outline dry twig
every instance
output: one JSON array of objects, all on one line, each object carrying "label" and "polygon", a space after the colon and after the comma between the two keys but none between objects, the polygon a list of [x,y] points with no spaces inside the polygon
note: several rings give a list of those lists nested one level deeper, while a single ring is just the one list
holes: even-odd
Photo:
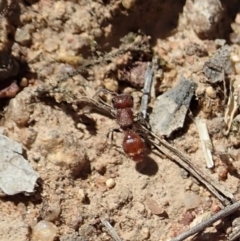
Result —
[{"label": "dry twig", "polygon": [[216,180],[211,177],[205,169],[204,169],[195,162],[192,161],[188,156],[184,154],[165,140],[162,138],[160,138],[153,133],[151,131],[150,134],[154,139],[159,141],[159,143],[153,142],[152,143],[155,147],[158,150],[166,156],[171,160],[175,162],[186,170],[190,172],[196,179],[207,187],[209,191],[217,197],[221,203],[225,206],[229,205],[230,203],[234,201],[234,197],[232,193],[227,188],[222,185]]},{"label": "dry twig", "polygon": [[105,218],[101,218],[101,221],[102,223],[107,229],[112,238],[116,241],[121,241],[120,237],[118,235],[115,230],[112,226]]},{"label": "dry twig", "polygon": [[[177,237],[171,240],[172,241],[181,241],[186,239],[194,234],[204,230],[206,228],[213,224],[215,222],[228,216],[236,211],[240,208],[240,201],[238,201],[233,204],[229,206],[226,207],[208,219],[188,230]],[[231,240],[233,240],[232,238]]]},{"label": "dry twig", "polygon": [[147,115],[147,111],[148,103],[150,97],[149,97],[151,92],[151,88],[153,79],[153,73],[152,66],[149,62],[147,68],[145,75],[145,81],[144,86],[143,93],[141,101],[140,113],[141,113],[143,118],[146,119]]}]

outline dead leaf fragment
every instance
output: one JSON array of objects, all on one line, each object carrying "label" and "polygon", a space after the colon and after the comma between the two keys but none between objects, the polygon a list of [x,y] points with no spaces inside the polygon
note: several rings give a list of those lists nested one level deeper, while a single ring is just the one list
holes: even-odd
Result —
[{"label": "dead leaf fragment", "polygon": [[153,199],[149,197],[146,200],[146,205],[154,215],[161,215],[161,216],[166,214],[165,210]]},{"label": "dead leaf fragment", "polygon": [[183,127],[186,115],[189,108],[190,103],[195,91],[197,84],[192,81],[186,79],[182,77],[176,86],[158,97],[154,104],[152,113],[150,116],[150,124],[154,133],[158,135],[163,135],[170,136],[172,132],[178,129]]},{"label": "dead leaf fragment", "polygon": [[209,82],[212,83],[220,82],[224,80],[225,75],[228,75],[235,74],[235,70],[232,62],[230,58],[232,50],[230,46],[229,45],[225,45],[219,49],[215,54],[213,57],[212,57],[206,62],[205,63],[203,67],[203,72],[206,77],[207,77]]}]

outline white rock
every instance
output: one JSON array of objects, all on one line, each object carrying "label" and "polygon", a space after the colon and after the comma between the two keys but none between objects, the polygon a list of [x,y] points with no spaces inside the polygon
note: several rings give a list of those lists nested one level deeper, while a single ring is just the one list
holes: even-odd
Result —
[{"label": "white rock", "polygon": [[201,202],[201,200],[200,196],[192,192],[186,192],[184,198],[184,204],[187,210],[195,208],[199,206]]},{"label": "white rock", "polygon": [[114,179],[110,178],[111,179],[106,180],[106,186],[109,188],[113,188],[115,185],[116,184]]},{"label": "white rock", "polygon": [[39,222],[33,227],[32,238],[31,240],[38,241],[53,241],[57,234],[57,228],[53,223],[46,221],[43,220]]},{"label": "white rock", "polygon": [[18,193],[24,192],[28,192],[30,193],[34,191],[35,186],[36,182],[39,177],[39,174],[33,170],[30,164],[22,155],[22,149],[21,144],[18,143],[5,136],[0,135],[0,188],[5,194],[10,195],[14,195]]}]

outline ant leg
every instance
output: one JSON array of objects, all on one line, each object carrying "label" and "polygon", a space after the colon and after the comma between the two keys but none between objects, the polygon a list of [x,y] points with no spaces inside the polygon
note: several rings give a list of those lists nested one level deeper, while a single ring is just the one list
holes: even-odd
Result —
[{"label": "ant leg", "polygon": [[[111,140],[110,146],[113,146],[113,136],[114,132],[122,132],[120,133],[124,132],[120,129],[118,128],[111,128],[107,134],[107,138],[110,138]],[[122,149],[123,148],[119,149],[120,146],[114,145],[115,150],[121,153],[121,154],[125,154],[124,153],[122,150]]]},{"label": "ant leg", "polygon": [[111,142],[111,146],[113,141],[113,136],[114,132],[123,132],[118,128],[111,128],[107,134],[107,138],[110,138]]},{"label": "ant leg", "polygon": [[[110,113],[111,111],[111,115],[114,116],[115,116],[115,112],[113,110],[112,106],[103,101],[101,98],[98,98],[99,105],[101,105],[103,109],[107,109]],[[109,90],[103,88],[99,88],[93,96],[92,98],[93,100],[102,92],[108,94],[110,94],[114,96],[117,95],[116,93]]]},{"label": "ant leg", "polygon": [[[142,113],[140,112],[137,116],[136,121],[135,119],[135,123],[137,123],[145,127],[146,129],[151,130],[151,126],[147,120],[148,119],[144,118]],[[147,117],[149,116],[147,112],[147,115],[146,113]]]}]

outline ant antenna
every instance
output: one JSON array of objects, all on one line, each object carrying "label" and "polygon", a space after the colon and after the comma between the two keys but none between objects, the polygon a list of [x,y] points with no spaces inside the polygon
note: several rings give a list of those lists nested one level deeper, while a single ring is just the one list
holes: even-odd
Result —
[{"label": "ant antenna", "polygon": [[96,92],[92,98],[94,99],[94,98],[102,92],[108,94],[110,94],[114,96],[118,95],[114,92],[103,88],[99,88]]}]

